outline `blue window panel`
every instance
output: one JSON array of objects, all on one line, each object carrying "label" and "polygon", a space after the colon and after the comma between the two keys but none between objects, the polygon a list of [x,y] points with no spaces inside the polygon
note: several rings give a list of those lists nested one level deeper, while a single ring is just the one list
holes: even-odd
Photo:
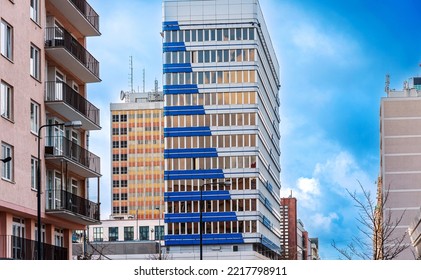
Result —
[{"label": "blue window panel", "polygon": [[176,127],[174,128],[164,128],[164,137],[171,137],[190,136],[212,136],[210,127]]},{"label": "blue window panel", "polygon": [[193,72],[192,69],[192,67],[190,63],[176,63],[172,64],[163,64],[163,73],[170,73],[185,72],[189,73]]},{"label": "blue window panel", "polygon": [[165,106],[164,109],[164,116],[169,116],[188,115],[205,115],[205,111],[204,106],[200,105],[196,105],[198,106]]},{"label": "blue window panel", "polygon": [[[164,195],[164,201],[172,202],[179,201],[199,201],[200,199],[200,191],[195,191],[193,192],[165,192]],[[202,200],[206,201],[207,200],[230,200],[231,198],[229,191],[221,190],[217,190],[219,191],[202,191]]]},{"label": "blue window panel", "polygon": [[[179,213],[175,214],[166,214],[165,217],[165,223],[170,223],[179,222],[183,223],[192,222],[200,222],[200,213]],[[212,213],[204,212],[206,213],[202,213],[202,221],[205,222],[228,221],[236,221],[238,220],[235,212],[218,212]]]},{"label": "blue window panel", "polygon": [[[219,244],[244,244],[244,239],[241,233],[233,233],[229,234],[202,234],[202,244],[206,245]],[[200,234],[191,234],[189,235],[166,235],[164,238],[166,246],[177,245],[200,245]]]},{"label": "blue window panel", "polygon": [[218,157],[218,154],[216,148],[197,148],[195,149],[165,149],[164,152],[164,157],[165,159],[170,158],[191,158],[212,157]]},{"label": "blue window panel", "polygon": [[180,30],[179,24],[178,21],[164,21],[162,25],[162,29],[163,31]]},{"label": "blue window panel", "polygon": [[166,94],[190,94],[199,93],[198,87],[197,84],[187,84],[185,85],[164,85],[163,88],[163,93]]},{"label": "blue window panel", "polygon": [[168,43],[163,43],[163,52],[169,52],[182,51],[186,51],[186,47],[184,42],[166,42]]},{"label": "blue window panel", "polygon": [[206,170],[180,170],[164,171],[164,180],[173,180],[192,179],[222,179],[224,178],[224,174],[222,169],[210,169]]}]

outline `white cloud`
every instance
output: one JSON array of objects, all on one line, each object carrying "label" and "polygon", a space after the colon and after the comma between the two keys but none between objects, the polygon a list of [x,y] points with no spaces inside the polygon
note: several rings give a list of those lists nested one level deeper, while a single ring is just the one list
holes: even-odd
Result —
[{"label": "white cloud", "polygon": [[350,153],[345,151],[342,151],[330,158],[324,163],[318,163],[315,168],[314,172],[314,176],[331,188],[332,190],[341,195],[348,195],[344,190],[349,189],[350,191],[359,190],[359,180],[364,188],[371,190],[375,187],[374,181],[365,171],[361,169],[358,163]]},{"label": "white cloud", "polygon": [[317,228],[326,232],[327,232],[331,231],[332,225],[334,221],[339,219],[339,217],[336,213],[332,212],[325,215],[324,215],[320,213],[316,213],[316,214],[311,216],[311,221],[306,222],[308,223],[311,222],[313,228]]}]

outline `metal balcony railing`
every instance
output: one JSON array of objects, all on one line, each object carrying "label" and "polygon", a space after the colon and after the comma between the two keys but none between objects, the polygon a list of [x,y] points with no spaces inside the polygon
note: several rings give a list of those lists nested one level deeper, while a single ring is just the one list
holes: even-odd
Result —
[{"label": "metal balcony railing", "polygon": [[98,32],[99,30],[99,16],[91,6],[84,0],[70,0],[73,4],[85,17],[92,25]]},{"label": "metal balcony railing", "polygon": [[[15,236],[11,235],[0,235],[0,258],[5,259],[28,260],[35,260],[38,258],[37,247],[37,241]],[[43,260],[68,260],[68,248],[60,247],[45,243],[41,243]]]},{"label": "metal balcony railing", "polygon": [[51,210],[66,210],[79,215],[95,220],[100,221],[100,211],[99,204],[93,202],[69,192],[64,190],[47,190],[47,202],[46,211]]},{"label": "metal balcony railing", "polygon": [[87,100],[78,93],[70,86],[63,82],[46,82],[46,91],[45,102],[63,102],[71,107],[77,111],[97,125],[100,126],[100,110]]},{"label": "metal balcony railing", "polygon": [[[48,136],[46,138],[46,158],[50,156],[62,156],[87,168],[99,174],[100,172],[100,158],[72,141],[63,136]],[[52,146],[52,151],[47,148]],[[47,149],[49,152],[47,154]]]},{"label": "metal balcony railing", "polygon": [[62,28],[58,27],[46,27],[45,30],[45,48],[63,48],[67,50],[76,59],[90,71],[94,75],[99,78],[99,62],[78,42],[69,32]]}]

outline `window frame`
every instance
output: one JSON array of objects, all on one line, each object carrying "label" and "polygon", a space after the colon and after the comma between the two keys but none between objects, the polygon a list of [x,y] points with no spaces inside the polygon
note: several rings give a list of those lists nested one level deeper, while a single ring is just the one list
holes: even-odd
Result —
[{"label": "window frame", "polygon": [[40,5],[39,0],[30,0],[30,16],[31,20],[32,20],[39,25],[40,21]]},{"label": "window frame", "polygon": [[13,26],[3,19],[1,19],[0,28],[0,51],[1,55],[11,61],[13,61],[13,41],[14,37]]},{"label": "window frame", "polygon": [[13,115],[14,109],[13,111],[14,99],[14,87],[9,84],[2,80],[1,79],[0,86],[0,115],[4,118],[13,121],[14,113]]},{"label": "window frame", "polygon": [[124,229],[124,241],[133,241],[134,239],[134,227],[132,226],[125,226]]},{"label": "window frame", "polygon": [[94,227],[93,230],[93,241],[96,242],[103,242],[104,240],[103,235],[104,237],[103,232],[103,227]]},{"label": "window frame", "polygon": [[1,150],[3,160],[4,158],[10,157],[12,158],[11,160],[7,162],[2,164],[1,174],[1,178],[6,181],[13,182],[14,176],[14,171],[13,164],[14,166],[13,146],[10,145],[4,142],[1,143],[2,148],[2,152]]},{"label": "window frame", "polygon": [[117,227],[109,227],[108,230],[108,241],[118,241],[119,235],[119,228]]},{"label": "window frame", "polygon": [[40,81],[41,77],[41,50],[36,45],[32,44],[30,46],[30,76],[39,81]]},{"label": "window frame", "polygon": [[[33,134],[38,135],[38,131],[40,126],[40,105],[34,101],[32,100],[31,99],[30,108],[30,129]],[[33,109],[37,109],[35,111],[35,113]]]},{"label": "window frame", "polygon": [[38,191],[37,181],[38,183],[38,166],[39,162],[37,158],[32,156],[31,157],[31,189],[36,191],[37,189]]}]

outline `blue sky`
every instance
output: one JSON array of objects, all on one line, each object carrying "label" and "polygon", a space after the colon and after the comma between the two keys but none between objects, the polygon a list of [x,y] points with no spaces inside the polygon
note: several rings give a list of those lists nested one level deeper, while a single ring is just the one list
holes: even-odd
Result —
[{"label": "blue sky", "polygon": [[[379,167],[379,112],[380,98],[384,96],[385,74],[391,74],[391,88],[401,89],[404,80],[420,74],[421,50],[421,37],[417,29],[421,26],[420,8],[421,4],[418,0],[393,0],[375,1],[353,0],[346,1],[326,0],[260,0],[262,9],[281,68],[281,132],[282,196],[289,196],[291,192],[298,200],[299,215],[311,237],[318,237],[321,259],[337,259],[339,255],[330,245],[332,240],[344,247],[356,233],[355,208],[345,189],[358,190],[358,181],[374,193]],[[90,0],[89,2],[100,15],[100,29],[103,36],[88,38],[88,49],[100,62],[101,83],[89,85],[89,100],[101,109],[102,131],[91,133],[91,150],[102,158],[101,198],[103,219],[110,215],[110,190],[109,103],[118,102],[120,90],[129,90],[129,58],[133,57],[134,83],[135,89],[143,89],[142,71],[146,70],[146,90],[152,89],[156,77],[162,89],[161,12],[161,1],[131,0],[108,1]]]}]

